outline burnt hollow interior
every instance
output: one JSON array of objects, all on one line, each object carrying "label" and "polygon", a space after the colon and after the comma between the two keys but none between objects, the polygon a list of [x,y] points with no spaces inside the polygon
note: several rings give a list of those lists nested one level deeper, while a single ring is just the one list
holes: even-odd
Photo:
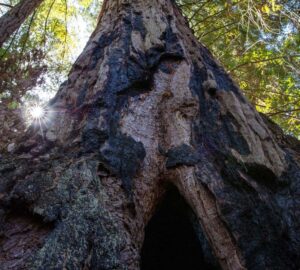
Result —
[{"label": "burnt hollow interior", "polygon": [[203,235],[195,226],[195,217],[192,211],[188,205],[175,187],[170,187],[163,200],[159,206],[155,214],[145,228],[145,238],[141,254],[141,269],[144,270],[184,270],[214,270],[220,268],[215,265],[210,256],[206,256],[210,251],[204,249],[208,247],[207,243],[203,243]]}]

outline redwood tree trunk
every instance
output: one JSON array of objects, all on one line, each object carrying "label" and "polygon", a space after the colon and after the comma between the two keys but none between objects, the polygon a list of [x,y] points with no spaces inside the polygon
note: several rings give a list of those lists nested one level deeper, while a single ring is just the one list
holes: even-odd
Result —
[{"label": "redwood tree trunk", "polygon": [[0,159],[0,197],[2,208],[2,234],[0,260],[5,269],[139,269],[145,228],[170,185],[175,185],[196,216],[194,224],[203,249],[210,249],[216,263],[223,269],[300,269],[300,222],[299,218],[300,200],[299,142],[284,136],[279,128],[256,112],[227,74],[213,58],[206,48],[197,42],[180,11],[171,0],[107,0],[104,4],[99,24],[83,52],[74,65],[69,77],[49,105],[48,121],[43,130],[33,125],[13,155]]},{"label": "redwood tree trunk", "polygon": [[0,48],[6,40],[17,30],[26,19],[43,1],[44,0],[21,0],[20,3],[15,6],[0,18]]}]

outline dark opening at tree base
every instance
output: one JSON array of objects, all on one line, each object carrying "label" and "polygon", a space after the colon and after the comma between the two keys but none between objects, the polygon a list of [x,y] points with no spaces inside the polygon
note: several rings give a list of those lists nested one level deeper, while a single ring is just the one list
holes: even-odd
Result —
[{"label": "dark opening at tree base", "polygon": [[203,250],[202,246],[207,247],[207,243],[200,243],[203,239],[203,235],[196,235],[199,231],[193,223],[195,223],[195,219],[191,210],[176,188],[172,187],[167,193],[164,199],[161,203],[156,213],[150,221],[145,230],[145,238],[141,256],[141,269],[144,270],[199,270],[213,270],[219,268],[214,266],[212,261],[208,262],[207,259],[207,250]]}]

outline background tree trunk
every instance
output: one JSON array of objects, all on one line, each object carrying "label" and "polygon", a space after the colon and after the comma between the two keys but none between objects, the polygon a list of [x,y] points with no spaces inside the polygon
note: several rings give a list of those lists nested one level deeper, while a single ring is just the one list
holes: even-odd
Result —
[{"label": "background tree trunk", "polygon": [[49,105],[48,121],[43,130],[33,125],[16,149],[14,155],[3,157],[0,162],[0,190],[2,231],[0,260],[5,269],[139,269],[141,252],[144,239],[144,230],[171,185],[176,188],[192,210],[194,217],[192,222],[200,242],[202,255],[209,265],[218,265],[223,269],[300,269],[299,197],[300,189],[299,142],[284,135],[278,127],[257,113],[230,78],[202,45],[197,42],[180,11],[171,0],[107,0],[104,4],[100,22],[83,52],[74,65],[68,78]]},{"label": "background tree trunk", "polygon": [[26,19],[43,1],[44,0],[21,0],[20,3],[15,6],[0,18],[0,48],[6,40],[17,30]]}]

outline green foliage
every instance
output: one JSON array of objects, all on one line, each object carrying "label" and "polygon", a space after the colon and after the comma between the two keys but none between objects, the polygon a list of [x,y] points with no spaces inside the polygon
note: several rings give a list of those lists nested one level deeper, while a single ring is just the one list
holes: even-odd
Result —
[{"label": "green foliage", "polygon": [[[91,32],[99,5],[98,1],[94,0],[79,0],[75,1],[65,0],[44,0],[40,7],[32,14],[29,16],[25,22],[4,45],[0,50],[0,68],[1,73],[0,93],[7,93],[5,98],[9,97],[9,101],[0,97],[0,102],[8,104],[10,102],[21,102],[22,98],[30,90],[35,89],[43,91],[53,92],[57,90],[59,85],[65,78],[74,61],[74,56],[79,49],[82,32],[78,31],[77,19],[85,22],[82,31]],[[20,1],[15,1],[4,0],[1,2],[12,6]],[[10,8],[0,5],[0,14],[2,14]],[[26,87],[23,87],[24,83],[26,81]],[[38,94],[38,91],[33,92]]]},{"label": "green foliage", "polygon": [[255,105],[258,110],[268,115],[289,133],[300,137],[300,79],[299,75],[300,65],[300,37],[299,33],[300,25],[300,2],[293,0],[269,0],[265,1],[249,0],[218,0],[214,1],[208,0],[200,1],[183,0],[178,1],[189,20],[190,24],[199,40],[210,49],[239,85],[250,101]]}]

